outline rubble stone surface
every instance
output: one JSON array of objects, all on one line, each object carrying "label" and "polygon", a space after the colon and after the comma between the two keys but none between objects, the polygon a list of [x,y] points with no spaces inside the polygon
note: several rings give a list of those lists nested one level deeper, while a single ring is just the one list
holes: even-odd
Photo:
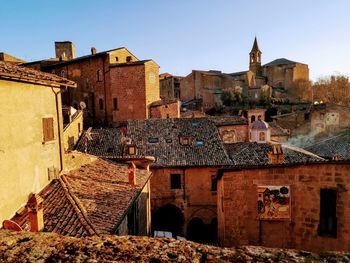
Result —
[{"label": "rubble stone surface", "polygon": [[106,235],[81,238],[77,238],[62,236],[52,233],[41,233],[15,232],[0,230],[0,262],[151,262],[155,263],[160,262],[196,262],[200,263],[205,262],[350,262],[350,253],[338,252],[330,252],[319,254],[304,251],[270,248],[247,246],[235,248],[223,248],[172,239],[129,236],[116,236]]}]

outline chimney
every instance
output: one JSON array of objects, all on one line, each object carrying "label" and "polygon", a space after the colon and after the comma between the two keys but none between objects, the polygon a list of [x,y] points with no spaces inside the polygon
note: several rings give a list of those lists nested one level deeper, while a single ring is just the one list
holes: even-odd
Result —
[{"label": "chimney", "polygon": [[44,228],[43,211],[43,207],[42,205],[43,199],[40,195],[36,194],[31,194],[27,204],[28,214],[29,219],[30,223],[30,231],[32,232],[36,232],[40,231]]},{"label": "chimney", "polygon": [[55,44],[55,48],[56,58],[58,58],[61,60],[65,60],[63,61],[74,59],[75,57],[75,47],[73,43],[69,41],[56,41]]},{"label": "chimney", "polygon": [[272,148],[270,152],[268,154],[268,160],[269,164],[282,164],[284,161],[284,153],[281,144],[272,144],[271,146]]},{"label": "chimney", "polygon": [[128,177],[129,183],[131,186],[135,186],[136,184],[136,166],[132,161],[129,165],[128,170]]},{"label": "chimney", "polygon": [[91,47],[91,54],[94,55],[98,52],[97,51],[95,47]]}]

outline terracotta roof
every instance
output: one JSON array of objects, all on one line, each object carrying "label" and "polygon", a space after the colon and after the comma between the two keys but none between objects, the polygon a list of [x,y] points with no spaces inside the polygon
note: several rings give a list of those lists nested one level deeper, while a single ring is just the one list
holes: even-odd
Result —
[{"label": "terracotta roof", "polygon": [[[143,188],[149,179],[151,173],[146,170],[137,169],[136,176],[137,185],[133,187],[128,184],[128,165],[124,164],[114,163],[99,159],[91,163],[83,166],[64,175],[59,179],[54,180],[40,192],[40,196],[44,199],[43,203],[44,211],[44,231],[57,233],[76,237],[87,236],[97,234],[113,234],[117,229],[128,209],[135,199],[141,192]],[[20,225],[26,230],[29,230],[28,216],[25,208],[21,212],[17,213],[12,219]]]},{"label": "terracotta roof", "polygon": [[[251,167],[266,166],[270,165],[268,157],[268,153],[272,151],[272,144],[267,143],[245,142],[239,142],[237,143],[229,144],[225,144],[225,148],[232,161],[232,165],[236,166],[245,167]],[[319,162],[324,160],[302,149],[294,148],[287,148],[286,146],[282,146],[284,154],[284,160],[283,164],[292,164],[314,162]]]},{"label": "terracotta roof", "polygon": [[115,63],[110,65],[110,67],[125,67],[132,66],[143,65],[148,62],[152,61],[156,64],[158,64],[151,59],[147,59],[149,60],[144,60],[134,61],[123,63]]},{"label": "terracotta roof", "polygon": [[39,71],[25,67],[15,65],[11,63],[1,62],[0,60],[0,78],[10,80],[32,83],[42,85],[57,87],[65,86],[72,87],[76,87],[76,82],[60,77],[56,75]]},{"label": "terracotta roof", "polygon": [[265,67],[273,66],[284,65],[288,65],[299,64],[303,64],[298,62],[293,61],[283,58],[278,58],[280,59],[276,59],[262,66]]},{"label": "terracotta roof", "polygon": [[159,100],[151,103],[150,105],[151,107],[155,107],[169,104],[177,103],[179,101],[176,99],[161,99],[163,100]]}]

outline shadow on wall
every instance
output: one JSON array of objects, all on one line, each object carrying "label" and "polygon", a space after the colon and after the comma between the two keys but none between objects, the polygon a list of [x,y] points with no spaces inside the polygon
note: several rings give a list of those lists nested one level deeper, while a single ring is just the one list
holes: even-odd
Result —
[{"label": "shadow on wall", "polygon": [[173,233],[173,236],[177,235],[178,236],[183,236],[183,232],[184,216],[182,212],[179,208],[174,205],[170,204],[168,204],[161,207],[156,211],[152,214],[152,232],[157,231],[168,231]]}]

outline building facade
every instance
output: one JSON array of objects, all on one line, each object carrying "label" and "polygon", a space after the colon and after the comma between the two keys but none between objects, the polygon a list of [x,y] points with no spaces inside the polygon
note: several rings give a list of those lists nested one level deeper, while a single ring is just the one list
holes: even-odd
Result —
[{"label": "building facade", "polygon": [[11,64],[0,62],[0,109],[2,113],[0,117],[1,128],[0,137],[0,153],[1,157],[0,170],[1,175],[0,180],[0,221],[10,218],[18,208],[27,202],[28,196],[31,192],[37,192],[49,183],[64,168],[63,161],[64,146],[63,141],[63,122],[61,100],[61,94],[66,88],[75,88],[75,83],[52,74],[45,73]]},{"label": "building facade", "polygon": [[28,63],[24,64],[25,66],[35,68],[62,76],[75,81],[77,84],[77,89],[69,92],[63,98],[63,104],[79,109],[84,101],[85,115],[83,120],[89,125],[115,124],[128,119],[144,119],[149,118],[149,104],[160,99],[159,90],[159,66],[152,60],[145,60],[141,61],[127,49],[123,47],[98,53],[95,48],[91,48],[91,54],[80,57],[75,57],[75,47],[70,41],[56,42],[56,58]]}]

